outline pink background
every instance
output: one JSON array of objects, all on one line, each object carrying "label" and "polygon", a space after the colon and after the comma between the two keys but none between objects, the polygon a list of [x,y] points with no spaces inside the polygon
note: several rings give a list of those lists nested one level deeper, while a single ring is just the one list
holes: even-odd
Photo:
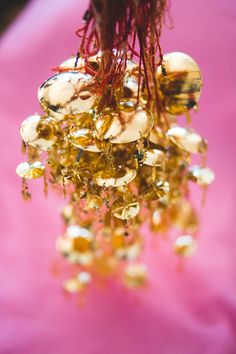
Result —
[{"label": "pink background", "polygon": [[[145,258],[151,270],[149,287],[136,293],[125,290],[116,283],[109,283],[107,289],[101,286],[92,290],[79,306],[76,300],[66,297],[59,288],[64,275],[62,263],[58,263],[54,244],[56,237],[61,231],[61,223],[57,212],[62,200],[51,192],[47,201],[43,197],[41,180],[32,184],[33,202],[26,203],[21,200],[20,189],[20,180],[15,174],[15,167],[22,159],[18,126],[27,115],[39,110],[36,94],[38,86],[51,75],[49,68],[56,65],[76,51],[78,40],[74,32],[80,25],[80,20],[88,1],[70,0],[36,0],[31,3],[1,38],[0,47],[0,112],[1,196],[0,291],[0,354],[181,354],[236,354],[236,272],[235,161],[235,113],[236,91],[235,85],[236,69],[236,5],[235,0],[173,0],[171,11],[175,26],[174,31],[165,30],[162,40],[164,51],[183,51],[193,56],[202,68],[204,84],[199,113],[194,118],[194,125],[209,141],[209,165],[215,170],[217,177],[208,194],[207,204],[202,214],[202,226],[200,232],[200,248],[198,254],[187,262],[183,272],[179,272],[177,258],[172,255],[169,242],[159,242],[152,251],[146,247]],[[54,275],[56,269],[60,276]]]}]

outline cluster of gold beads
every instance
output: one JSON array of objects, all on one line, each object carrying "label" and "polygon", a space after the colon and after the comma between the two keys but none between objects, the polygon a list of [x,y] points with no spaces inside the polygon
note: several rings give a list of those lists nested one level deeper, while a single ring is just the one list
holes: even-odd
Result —
[{"label": "cluster of gold beads", "polygon": [[[128,59],[124,71],[123,88],[113,94],[116,104],[98,110],[100,96],[96,83],[96,74],[99,69],[101,54],[85,59],[72,57],[63,62],[58,68],[58,72],[42,84],[38,91],[38,98],[44,113],[31,115],[21,123],[20,132],[28,159],[17,166],[16,172],[23,180],[23,194],[26,198],[30,196],[26,182],[30,179],[44,177],[46,188],[48,181],[54,188],[63,192],[68,202],[61,211],[64,222],[64,232],[57,238],[57,249],[73,267],[72,277],[65,282],[65,288],[70,292],[80,292],[87,288],[95,277],[119,276],[126,286],[133,288],[145,284],[148,276],[146,266],[138,261],[145,242],[145,235],[140,233],[141,224],[148,223],[153,232],[165,235],[172,226],[179,231],[172,247],[177,256],[187,257],[193,254],[197,246],[196,235],[198,227],[198,218],[189,198],[189,183],[194,182],[204,189],[214,180],[214,172],[204,165],[208,142],[190,127],[190,109],[196,109],[201,92],[202,82],[200,69],[195,61],[187,55],[178,51],[164,55],[162,64],[156,69],[156,77],[158,96],[161,102],[159,114],[153,109],[155,102],[147,104],[147,97],[144,78],[140,77],[139,67],[134,60]],[[187,118],[186,125],[179,125],[177,118],[184,114]]]}]

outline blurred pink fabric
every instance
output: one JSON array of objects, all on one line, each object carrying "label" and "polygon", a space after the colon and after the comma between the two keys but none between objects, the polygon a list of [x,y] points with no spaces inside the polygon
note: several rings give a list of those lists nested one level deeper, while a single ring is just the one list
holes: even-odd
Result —
[{"label": "blurred pink fabric", "polygon": [[[183,51],[194,57],[203,71],[204,85],[199,111],[193,118],[194,127],[208,139],[210,148],[208,163],[216,172],[216,181],[209,190],[206,207],[201,213],[200,247],[196,256],[187,261],[183,271],[178,271],[178,260],[172,255],[170,241],[160,241],[153,247],[146,245],[144,259],[150,268],[150,283],[147,289],[134,292],[124,290],[119,284],[110,282],[107,287],[93,288],[83,300],[83,306],[61,292],[61,282],[63,278],[63,265],[57,263],[55,240],[62,227],[58,212],[59,207],[63,202],[62,198],[50,191],[48,199],[44,200],[42,181],[31,182],[32,202],[23,202],[20,194],[21,182],[15,173],[15,167],[21,161],[19,125],[25,117],[39,110],[37,99],[37,88],[44,80],[53,75],[49,68],[58,64],[77,50],[78,38],[73,34],[81,24],[81,18],[87,6],[87,1],[71,0],[36,0],[31,2],[0,40],[0,105],[1,127],[0,131],[1,177],[0,189],[1,193],[0,296],[0,354],[200,354],[236,354],[236,246],[235,185],[236,87],[235,83],[236,73],[236,4],[234,0],[173,0],[171,12],[174,22],[174,30],[165,29],[162,38],[163,51]],[[59,267],[59,275],[55,276],[54,267]]]}]

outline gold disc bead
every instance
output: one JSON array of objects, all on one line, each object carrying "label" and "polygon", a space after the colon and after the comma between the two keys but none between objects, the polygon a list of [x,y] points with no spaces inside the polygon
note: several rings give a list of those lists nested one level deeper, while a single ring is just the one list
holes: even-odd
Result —
[{"label": "gold disc bead", "polygon": [[123,98],[128,99],[137,99],[138,93],[138,77],[137,77],[133,75],[130,76],[126,75],[124,79],[123,88]]},{"label": "gold disc bead", "polygon": [[76,63],[76,56],[73,56],[69,58],[64,61],[59,65],[58,70],[59,72],[64,71],[70,71],[74,72],[78,71],[84,73],[91,71],[98,72],[100,65],[101,56],[101,52],[100,51],[97,55],[86,58],[80,57],[77,62],[77,66]]},{"label": "gold disc bead", "polygon": [[72,203],[67,203],[61,210],[61,215],[65,224],[74,224],[75,222],[75,217],[74,208]]},{"label": "gold disc bead", "polygon": [[56,140],[56,128],[55,123],[52,118],[48,117],[49,118],[43,118],[38,114],[34,114],[25,119],[22,123],[20,127],[20,133],[22,138],[25,143],[30,145],[40,150],[47,151],[51,149]]},{"label": "gold disc bead", "polygon": [[151,113],[141,107],[130,109],[130,105],[127,101],[127,110],[123,110],[118,113],[106,113],[99,116],[96,125],[96,129],[98,134],[98,138],[108,140],[114,144],[120,144],[129,143],[138,140],[142,137],[146,137],[149,133],[152,128],[154,123],[154,119]]},{"label": "gold disc bead", "polygon": [[16,169],[16,174],[22,178],[29,179],[35,179],[39,178],[43,176],[45,172],[45,167],[41,162],[37,161],[36,161],[32,163],[28,162],[23,162],[18,165]]},{"label": "gold disc bead", "polygon": [[68,140],[75,146],[83,150],[91,152],[99,152],[103,150],[103,145],[97,138],[96,140],[95,134],[91,129],[83,128],[84,129],[79,129],[71,131],[68,136]]},{"label": "gold disc bead", "polygon": [[143,161],[143,164],[151,166],[162,166],[165,160],[165,154],[162,150],[156,149],[148,149],[145,153],[145,157]]},{"label": "gold disc bead", "polygon": [[195,239],[190,235],[181,235],[183,236],[179,236],[176,240],[173,247],[176,254],[183,257],[191,257],[195,252],[197,248],[197,244]]},{"label": "gold disc bead", "polygon": [[64,72],[56,75],[50,78],[44,82],[41,86],[38,91],[38,97],[39,101],[44,109],[50,113],[50,115],[58,119],[63,119],[65,115],[77,115],[84,112],[88,112],[92,108],[95,103],[97,97],[95,93],[94,84],[95,84],[94,79],[90,75],[79,72]]},{"label": "gold disc bead", "polygon": [[127,168],[117,167],[116,168],[99,171],[95,176],[95,181],[99,186],[104,187],[121,187],[128,184],[132,181],[133,181],[137,174],[136,170]]},{"label": "gold disc bead", "polygon": [[113,203],[112,209],[111,211],[113,215],[114,216],[119,219],[126,220],[128,220],[137,216],[140,210],[140,206],[138,201],[132,200],[134,201],[129,201],[125,202],[125,200],[121,199]]},{"label": "gold disc bead", "polygon": [[87,211],[92,210],[97,210],[102,206],[103,202],[102,198],[100,196],[91,194],[88,194],[86,197],[86,204],[84,209]]},{"label": "gold disc bead", "polygon": [[184,128],[179,126],[174,126],[168,130],[166,134],[172,142],[180,148],[190,153],[205,153],[207,149],[207,143],[200,135],[193,131],[194,130]]},{"label": "gold disc bead", "polygon": [[182,114],[188,111],[196,105],[200,97],[202,84],[201,72],[197,63],[187,54],[179,52],[173,52],[164,55],[162,65],[157,68],[157,77],[159,84],[160,90],[162,94],[166,111],[171,114],[176,115]]},{"label": "gold disc bead", "polygon": [[185,230],[184,231],[191,234],[196,232],[198,228],[198,223],[199,223],[197,214],[190,202],[187,201],[182,199],[171,207],[170,214],[171,220],[173,224],[173,226],[180,230],[181,231]]},{"label": "gold disc bead", "polygon": [[142,248],[142,244],[140,239],[135,239],[130,243],[126,245],[124,241],[124,235],[113,235],[112,240],[113,251],[116,258],[120,260],[125,260],[132,261],[136,259],[140,255]]},{"label": "gold disc bead", "polygon": [[91,232],[87,229],[81,227],[77,225],[69,225],[66,230],[65,234],[57,239],[57,247],[58,251],[62,254],[72,263],[77,263],[83,265],[90,265],[93,260],[93,254],[94,238]]},{"label": "gold disc bead", "polygon": [[155,128],[154,126],[150,132],[149,139],[149,141],[152,143],[156,145],[160,145],[162,146],[166,139],[165,134],[161,128],[157,126],[155,126]]},{"label": "gold disc bead", "polygon": [[147,269],[145,265],[144,264],[140,264],[136,263],[138,264],[130,264],[126,267],[124,275],[124,283],[127,287],[132,288],[136,288],[145,285],[147,281]]},{"label": "gold disc bead", "polygon": [[65,290],[71,293],[77,293],[82,291],[86,289],[89,284],[92,280],[92,277],[90,273],[85,271],[81,272],[80,271],[77,275],[66,280],[63,287],[64,287]]},{"label": "gold disc bead", "polygon": [[200,186],[206,186],[210,184],[214,181],[215,177],[214,173],[210,168],[206,167],[203,168],[198,166],[193,166],[189,168],[189,178],[195,182]]}]

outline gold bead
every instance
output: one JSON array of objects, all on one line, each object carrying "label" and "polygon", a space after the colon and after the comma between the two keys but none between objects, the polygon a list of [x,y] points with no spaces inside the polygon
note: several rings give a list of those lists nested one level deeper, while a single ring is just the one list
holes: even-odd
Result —
[{"label": "gold bead", "polygon": [[102,143],[98,140],[96,139],[92,130],[88,129],[84,128],[86,129],[80,129],[72,131],[70,133],[68,136],[68,140],[75,146],[80,148],[83,150],[93,152],[98,152],[102,151]]},{"label": "gold bead", "polygon": [[95,210],[99,209],[102,205],[103,203],[102,198],[96,195],[94,195],[90,194],[86,196],[86,203],[85,210],[93,210],[91,209]]},{"label": "gold bead", "polygon": [[101,53],[100,51],[97,55],[89,57],[86,59],[82,57],[78,58],[77,66],[75,66],[76,62],[76,56],[73,56],[67,59],[61,63],[58,67],[59,71],[70,71],[74,72],[78,71],[84,73],[86,73],[86,66],[87,68],[87,72],[90,71],[98,72],[100,65]]},{"label": "gold bead", "polygon": [[162,151],[158,149],[150,149],[146,151],[144,161],[143,159],[143,164],[151,166],[162,166],[165,160],[165,153]]},{"label": "gold bead", "polygon": [[22,178],[29,179],[34,179],[39,178],[43,176],[45,172],[45,168],[40,161],[36,161],[32,163],[27,162],[23,162],[18,165],[16,169],[16,173]]},{"label": "gold bead", "polygon": [[36,148],[41,150],[46,151],[51,149],[56,140],[56,128],[52,118],[42,118],[39,114],[34,114],[25,119],[22,123],[20,127],[20,133],[22,138],[25,143],[30,145]]},{"label": "gold bead", "polygon": [[98,117],[96,124],[96,128],[98,135],[99,139],[104,139],[109,141],[114,144],[122,144],[132,142],[137,140],[148,135],[153,126],[154,120],[153,116],[147,111],[141,108],[137,108],[137,109],[125,111],[121,111],[120,113],[104,114]]},{"label": "gold bead", "polygon": [[194,130],[183,128],[178,126],[174,126],[167,131],[167,135],[171,141],[175,144],[180,148],[190,153],[205,153],[207,148],[207,144],[205,140],[198,134],[193,131]]},{"label": "gold bead", "polygon": [[120,187],[129,184],[136,176],[136,171],[132,169],[124,168],[116,168],[114,169],[110,169],[99,171],[95,176],[95,181],[99,186],[103,187]]},{"label": "gold bead", "polygon": [[118,235],[112,237],[112,243],[115,256],[117,259],[131,261],[135,260],[140,255],[142,248],[142,244],[140,239],[135,239],[127,244],[124,243],[125,236],[122,235],[118,236]]},{"label": "gold bead", "polygon": [[145,265],[143,264],[130,264],[126,267],[124,277],[124,282],[127,287],[134,288],[145,285],[147,281],[147,269]]},{"label": "gold bead", "polygon": [[210,184],[214,181],[215,177],[214,173],[210,168],[206,167],[203,168],[198,166],[193,166],[189,168],[189,175],[190,179],[194,181],[200,186],[205,186]]},{"label": "gold bead", "polygon": [[140,206],[138,202],[139,201],[132,200],[134,201],[129,201],[125,202],[125,200],[121,199],[113,203],[112,209],[112,213],[115,217],[123,220],[127,220],[133,218],[138,215],[138,214],[140,210]]},{"label": "gold bead", "polygon": [[184,257],[191,257],[195,252],[197,248],[197,244],[195,239],[190,235],[182,235],[184,236],[179,236],[176,240],[174,244],[174,250],[177,255]]},{"label": "gold bead", "polygon": [[149,139],[153,144],[160,145],[162,146],[166,139],[165,134],[161,128],[157,126],[154,126],[150,132]]},{"label": "gold bead", "polygon": [[200,98],[202,84],[201,73],[198,64],[187,54],[179,52],[173,52],[164,55],[162,65],[158,67],[157,74],[160,89],[162,93],[166,111],[174,115],[180,115],[194,107]]},{"label": "gold bead", "polygon": [[192,233],[196,232],[198,227],[198,218],[196,213],[192,206],[189,202],[182,200],[173,205],[170,211],[170,214],[172,222],[174,226],[175,227],[182,231],[185,230],[185,232]]},{"label": "gold bead", "polygon": [[39,101],[44,109],[49,112],[52,116],[56,118],[61,119],[66,115],[77,115],[84,112],[88,112],[93,106],[97,98],[95,93],[94,86],[94,79],[90,75],[77,72],[65,72],[56,75],[50,78],[44,82],[41,86],[38,91],[38,97]]},{"label": "gold bead", "polygon": [[82,291],[85,290],[91,281],[92,279],[91,274],[88,272],[83,271],[78,273],[77,276],[72,277],[65,281],[64,286],[63,286],[65,290],[71,293],[77,293]]},{"label": "gold bead", "polygon": [[90,231],[84,228],[80,227],[76,225],[69,225],[66,230],[65,234],[57,239],[57,247],[58,251],[66,257],[72,263],[77,263],[83,265],[91,265],[93,258],[94,237]]}]

